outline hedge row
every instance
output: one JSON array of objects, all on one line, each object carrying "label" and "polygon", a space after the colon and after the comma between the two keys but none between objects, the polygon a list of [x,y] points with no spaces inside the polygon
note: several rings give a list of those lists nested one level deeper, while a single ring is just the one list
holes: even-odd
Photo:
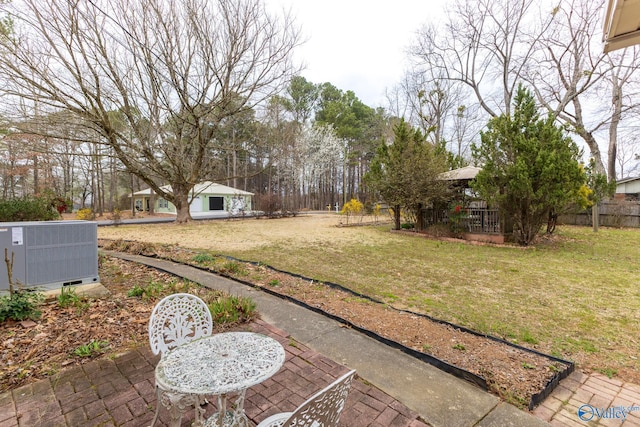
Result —
[{"label": "hedge row", "polygon": [[31,196],[19,199],[10,199],[4,200],[0,199],[0,222],[38,221],[43,221],[60,219],[60,215],[54,203],[48,198]]}]

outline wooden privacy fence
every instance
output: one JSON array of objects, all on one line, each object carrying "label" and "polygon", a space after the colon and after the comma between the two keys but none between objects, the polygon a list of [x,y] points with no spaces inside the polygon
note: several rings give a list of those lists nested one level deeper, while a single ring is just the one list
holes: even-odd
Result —
[{"label": "wooden privacy fence", "polygon": [[[599,224],[603,226],[618,227],[640,227],[640,202],[636,201],[609,201],[603,202],[599,205]],[[583,211],[560,215],[559,222],[563,224],[580,225],[588,226],[592,225],[592,214],[591,209]]]}]

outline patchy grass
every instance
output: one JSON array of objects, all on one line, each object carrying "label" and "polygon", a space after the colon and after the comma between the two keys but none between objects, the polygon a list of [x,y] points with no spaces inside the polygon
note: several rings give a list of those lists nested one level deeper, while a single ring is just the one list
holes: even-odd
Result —
[{"label": "patchy grass", "polygon": [[331,281],[399,307],[421,312],[483,332],[498,336],[561,357],[576,361],[583,368],[611,372],[630,381],[640,382],[640,365],[637,358],[640,332],[640,287],[637,283],[637,261],[640,257],[640,230],[603,228],[597,233],[586,227],[560,226],[552,239],[543,238],[532,248],[470,244],[424,238],[411,234],[389,233],[389,225],[361,227],[337,227],[340,216],[323,215],[270,220],[214,221],[185,225],[148,225],[99,228],[100,238],[125,238],[148,242],[176,244],[263,263],[318,280]]}]

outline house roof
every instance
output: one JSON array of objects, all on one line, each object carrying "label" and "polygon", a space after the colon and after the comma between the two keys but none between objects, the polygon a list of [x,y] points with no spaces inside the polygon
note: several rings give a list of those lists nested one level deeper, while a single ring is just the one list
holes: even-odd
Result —
[{"label": "house roof", "polygon": [[209,181],[205,181],[195,185],[193,191],[199,194],[203,193],[210,194],[239,195],[253,195],[254,193],[249,192],[238,189],[220,184]]},{"label": "house roof", "polygon": [[632,181],[640,180],[640,177],[628,177],[616,181],[616,184],[621,184],[629,182],[634,182]]},{"label": "house roof", "polygon": [[481,170],[482,169],[474,166],[465,166],[465,167],[445,172],[439,175],[439,179],[444,180],[450,181],[465,180],[469,180],[474,179]]},{"label": "house roof", "polygon": [[[209,181],[204,181],[195,185],[191,193],[200,194],[231,195],[244,195],[251,196],[253,193],[227,186]],[[133,193],[134,196],[143,195],[150,195],[155,192],[151,188],[147,188]],[[169,192],[173,191],[170,185],[166,185],[159,188]]]},{"label": "house roof", "polygon": [[[147,189],[140,190],[136,192],[133,193],[134,196],[141,195],[148,195],[155,194],[155,193],[151,188],[147,188]],[[164,190],[170,191],[171,187],[167,185],[168,186],[161,186],[160,188]]]},{"label": "house roof", "polygon": [[605,53],[615,50],[631,46],[640,43],[640,3],[636,0],[608,0],[606,5],[603,34],[604,50]]}]

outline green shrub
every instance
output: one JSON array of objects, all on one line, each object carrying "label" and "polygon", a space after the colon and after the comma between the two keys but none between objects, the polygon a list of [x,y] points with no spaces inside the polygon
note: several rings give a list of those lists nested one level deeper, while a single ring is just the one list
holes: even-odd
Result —
[{"label": "green shrub", "polygon": [[81,311],[88,309],[89,305],[84,297],[79,296],[76,292],[76,289],[72,287],[62,287],[57,299],[59,307],[63,308],[74,307]]},{"label": "green shrub", "polygon": [[464,230],[464,220],[467,216],[467,212],[462,205],[458,204],[454,204],[450,209],[449,214],[449,222],[451,231],[456,235],[460,235]]},{"label": "green shrub", "polygon": [[247,273],[244,267],[239,263],[235,261],[228,261],[221,267],[220,271],[221,273],[225,273],[231,275],[246,275]]},{"label": "green shrub", "polygon": [[47,197],[38,197],[28,196],[23,198],[15,199],[0,200],[0,222],[40,221],[55,220],[61,218],[55,207]]},{"label": "green shrub", "polygon": [[79,357],[90,357],[96,354],[100,354],[104,352],[108,347],[109,343],[105,341],[99,341],[93,340],[87,344],[82,345],[74,349],[74,354]]},{"label": "green shrub", "polygon": [[170,289],[172,288],[172,283],[166,284],[161,283],[156,281],[152,279],[149,284],[145,287],[144,291],[145,297],[151,299],[160,298],[166,294],[166,288]]},{"label": "green shrub", "polygon": [[144,287],[135,285],[127,292],[127,297],[139,297],[147,299],[155,299],[160,298],[167,294],[171,293],[175,293],[176,289],[176,283],[172,282],[165,284],[151,279],[148,285]]},{"label": "green shrub", "polygon": [[145,291],[144,287],[138,286],[137,284],[127,292],[127,296],[130,297],[142,297]]},{"label": "green shrub", "polygon": [[192,258],[193,261],[199,264],[210,262],[214,260],[214,257],[209,254],[205,253],[199,253]]},{"label": "green shrub", "polygon": [[219,297],[208,305],[215,323],[234,323],[251,319],[255,315],[256,305],[251,299],[243,297],[231,296],[223,296]]},{"label": "green shrub", "polygon": [[40,317],[41,312],[38,308],[39,304],[44,300],[43,294],[39,292],[30,292],[22,290],[14,292],[12,296],[6,295],[0,297],[0,323],[10,319],[20,321],[27,319],[36,319]]}]

